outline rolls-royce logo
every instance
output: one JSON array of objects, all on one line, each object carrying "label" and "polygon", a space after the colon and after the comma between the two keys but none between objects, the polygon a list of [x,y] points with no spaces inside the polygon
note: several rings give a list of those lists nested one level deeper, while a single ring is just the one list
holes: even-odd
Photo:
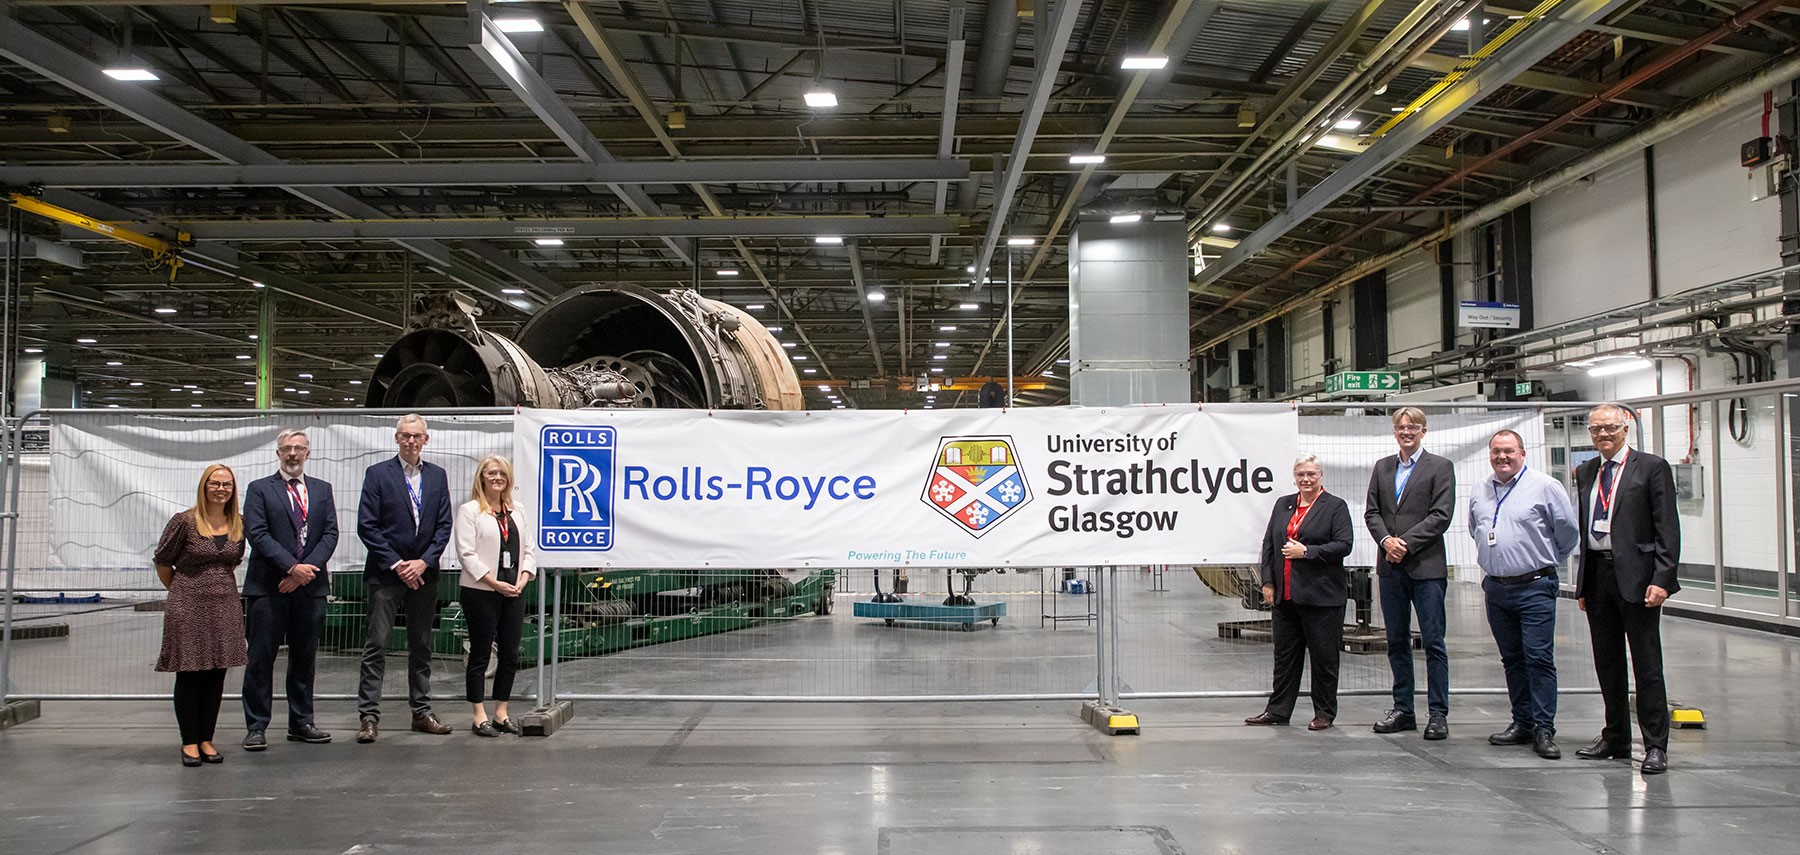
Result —
[{"label": "rolls-royce logo", "polygon": [[613,507],[613,478],[617,439],[615,428],[608,426],[545,426],[540,433],[540,476],[538,548],[553,551],[605,551],[612,549],[614,528]]},{"label": "rolls-royce logo", "polygon": [[981,537],[1028,503],[1032,497],[1024,472],[1020,469],[1012,440],[1004,435],[942,438],[921,499],[974,537]]}]

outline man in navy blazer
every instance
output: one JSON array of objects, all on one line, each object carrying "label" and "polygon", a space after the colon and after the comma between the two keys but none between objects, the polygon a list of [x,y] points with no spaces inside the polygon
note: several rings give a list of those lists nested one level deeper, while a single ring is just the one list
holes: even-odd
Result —
[{"label": "man in navy blazer", "polygon": [[358,535],[368,549],[364,571],[368,606],[368,633],[363,654],[358,695],[359,743],[372,743],[378,735],[379,706],[385,670],[387,641],[399,610],[405,609],[408,646],[408,684],[413,731],[447,735],[452,730],[437,719],[430,707],[430,633],[437,613],[439,562],[451,539],[453,522],[446,470],[420,458],[429,438],[426,421],[416,413],[400,417],[396,427],[397,456],[367,468],[358,510]]},{"label": "man in navy blazer", "polygon": [[1576,469],[1581,537],[1577,602],[1588,618],[1593,655],[1606,716],[1602,735],[1576,755],[1583,759],[1631,758],[1627,670],[1627,652],[1636,690],[1638,722],[1646,750],[1640,771],[1647,776],[1666,772],[1670,717],[1663,674],[1660,628],[1661,605],[1679,589],[1680,530],[1672,469],[1664,458],[1626,445],[1632,414],[1622,406],[1608,404],[1592,409],[1587,420],[1590,438],[1599,455]]},{"label": "man in navy blazer", "polygon": [[1376,544],[1376,569],[1386,630],[1388,659],[1393,678],[1393,707],[1373,729],[1377,734],[1417,729],[1414,711],[1415,679],[1411,640],[1412,615],[1415,611],[1426,655],[1429,715],[1423,736],[1430,741],[1447,738],[1449,665],[1445,639],[1446,623],[1447,564],[1444,537],[1452,519],[1455,491],[1455,473],[1452,461],[1421,449],[1427,423],[1424,411],[1411,406],[1398,409],[1393,416],[1393,431],[1400,453],[1378,461],[1370,477],[1364,522]]},{"label": "man in navy blazer", "polygon": [[330,742],[331,735],[316,728],[312,714],[316,648],[323,627],[329,583],[327,564],[337,545],[339,533],[331,484],[304,475],[303,467],[310,454],[310,440],[303,430],[287,429],[277,436],[278,473],[250,482],[245,493],[243,516],[245,535],[252,551],[246,570],[244,590],[248,660],[243,677],[242,696],[248,731],[242,747],[251,752],[267,749],[265,731],[272,718],[272,682],[274,662],[284,640],[288,647],[286,690],[288,709],[287,740],[316,744]]}]

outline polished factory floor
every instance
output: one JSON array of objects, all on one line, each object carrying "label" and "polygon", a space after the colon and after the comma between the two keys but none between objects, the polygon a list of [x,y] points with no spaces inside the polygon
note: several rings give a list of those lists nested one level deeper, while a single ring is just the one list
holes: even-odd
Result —
[{"label": "polished factory floor", "polygon": [[[1333,731],[1243,727],[1238,721],[1261,708],[1254,698],[1130,701],[1145,723],[1142,735],[1108,737],[1080,723],[1076,701],[930,703],[577,702],[577,718],[549,739],[479,739],[469,734],[451,662],[439,662],[438,711],[458,732],[437,737],[403,731],[402,704],[389,700],[389,728],[374,746],[355,745],[352,703],[321,702],[319,723],[339,738],[323,747],[281,741],[259,756],[241,752],[235,703],[221,714],[222,767],[181,768],[167,705],[147,702],[45,702],[42,719],[0,732],[0,853],[485,853],[515,851],[621,853],[1107,854],[1112,853],[1611,853],[1745,855],[1791,851],[1800,813],[1800,640],[1684,620],[1664,622],[1671,695],[1706,712],[1709,727],[1674,732],[1669,774],[1644,778],[1632,762],[1574,760],[1573,749],[1598,733],[1600,712],[1578,612],[1562,613],[1564,686],[1559,732],[1568,760],[1541,761],[1527,748],[1492,748],[1484,737],[1507,724],[1505,698],[1480,692],[1454,697],[1449,741],[1372,734],[1368,727],[1387,705],[1379,691],[1385,659],[1345,656],[1348,696]],[[1035,596],[1014,595],[1008,621],[970,633],[853,620],[845,593],[832,617],[757,628],[565,665],[564,682],[588,690],[875,694],[874,690],[943,691],[942,679],[999,690],[1054,691],[1082,682],[1094,635],[1082,623],[1042,624]],[[1230,601],[1201,594],[1188,576],[1158,595],[1134,578],[1122,595],[1126,677],[1136,690],[1266,688],[1268,646],[1217,638],[1216,619],[1247,616]],[[1453,682],[1461,689],[1499,685],[1474,585],[1452,585]],[[1071,662],[1070,673],[1002,678],[1036,657]],[[890,673],[888,682],[865,682],[863,671]],[[789,669],[814,675],[784,684]]]}]

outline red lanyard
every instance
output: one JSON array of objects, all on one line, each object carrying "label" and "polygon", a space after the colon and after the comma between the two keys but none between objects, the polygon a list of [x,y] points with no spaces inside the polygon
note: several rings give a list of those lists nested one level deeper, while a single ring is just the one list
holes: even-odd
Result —
[{"label": "red lanyard", "polygon": [[508,541],[510,529],[510,520],[507,513],[507,509],[503,507],[495,511],[496,520],[499,530],[502,542]]},{"label": "red lanyard", "polygon": [[306,503],[295,486],[293,481],[287,482],[287,488],[299,513],[301,524],[306,524],[308,513]]},{"label": "red lanyard", "polygon": [[1303,506],[1298,506],[1295,512],[1287,526],[1286,534],[1289,539],[1295,539],[1298,529],[1302,523],[1305,517],[1316,504],[1316,497],[1313,503]]},{"label": "red lanyard", "polygon": [[[1615,462],[1616,467],[1613,473],[1613,482],[1611,490],[1602,490],[1596,485],[1596,492],[1600,511],[1606,515],[1610,515],[1610,508],[1622,478],[1622,472],[1629,453],[1629,449],[1623,449]],[[1602,471],[1606,463],[1603,459],[1601,465]]]}]

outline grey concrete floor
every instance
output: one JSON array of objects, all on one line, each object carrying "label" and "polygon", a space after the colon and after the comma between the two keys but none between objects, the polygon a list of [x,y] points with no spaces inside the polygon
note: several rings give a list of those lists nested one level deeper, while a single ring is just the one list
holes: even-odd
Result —
[{"label": "grey concrete floor", "polygon": [[[1383,659],[1346,656],[1346,696],[1335,730],[1241,727],[1239,719],[1261,708],[1256,698],[1132,701],[1144,733],[1110,738],[1079,723],[1077,703],[813,704],[578,702],[576,720],[549,739],[477,739],[466,732],[465,706],[454,698],[454,663],[439,662],[439,713],[460,730],[446,737],[392,731],[371,747],[353,744],[353,704],[321,702],[320,720],[339,740],[323,747],[279,741],[259,756],[240,751],[237,706],[228,700],[221,716],[222,767],[181,768],[167,704],[142,702],[46,702],[42,719],[0,733],[0,853],[444,853],[505,851],[639,853],[1084,853],[1690,853],[1744,855],[1792,851],[1800,801],[1800,641],[1689,621],[1664,621],[1672,694],[1707,711],[1708,729],[1675,731],[1669,775],[1644,778],[1629,761],[1576,761],[1572,750],[1597,733],[1601,716],[1585,645],[1585,623],[1571,610],[1562,614],[1560,739],[1570,758],[1555,763],[1484,741],[1507,722],[1505,698],[1474,693],[1454,697],[1450,740],[1426,743],[1416,734],[1377,736],[1367,728],[1386,707]],[[665,645],[566,666],[565,683],[593,692],[685,691],[850,694],[873,690],[1079,691],[1091,676],[1092,632],[1079,626],[1038,627],[1035,597],[1018,599],[1002,626],[966,633],[853,620],[844,600],[837,615]],[[1266,689],[1268,647],[1217,639],[1214,623],[1246,616],[1226,599],[1201,597],[1177,580],[1172,593],[1125,592],[1126,678],[1143,691]],[[1452,586],[1453,683],[1460,689],[1498,686],[1498,670],[1472,585]]]}]

